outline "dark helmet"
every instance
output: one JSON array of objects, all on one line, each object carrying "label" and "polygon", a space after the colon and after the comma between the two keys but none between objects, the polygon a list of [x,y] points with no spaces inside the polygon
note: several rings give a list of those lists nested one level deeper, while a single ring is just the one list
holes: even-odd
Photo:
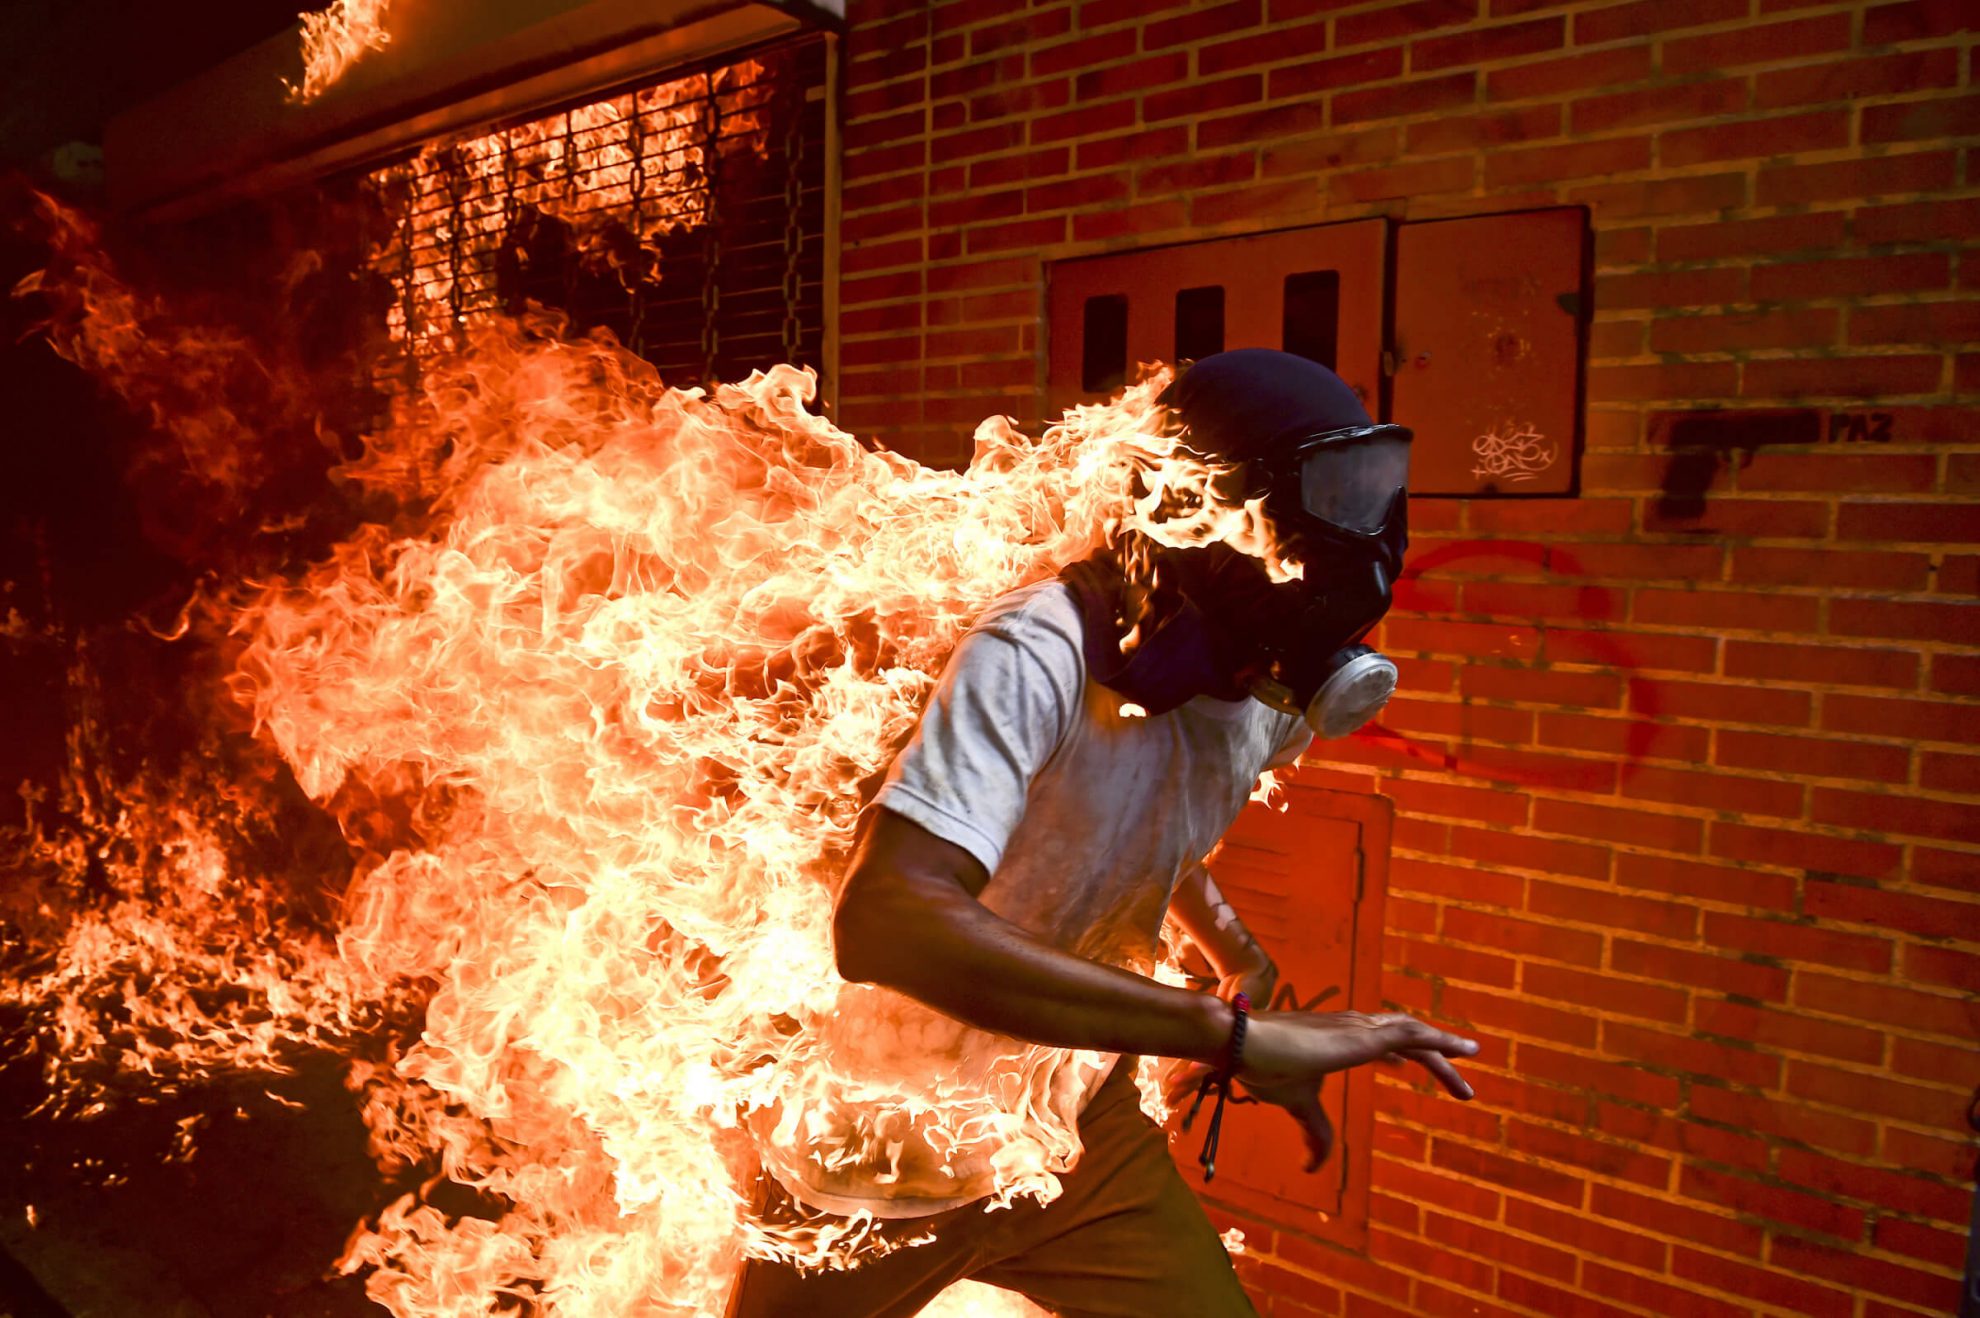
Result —
[{"label": "dark helmet", "polygon": [[1329,368],[1304,357],[1267,349],[1238,349],[1209,356],[1187,367],[1163,397],[1188,430],[1184,443],[1199,454],[1245,464],[1248,497],[1263,493],[1283,539],[1294,539],[1313,522],[1364,535],[1378,534],[1404,503],[1411,431],[1403,426],[1374,424],[1355,392]]},{"label": "dark helmet", "polygon": [[1187,367],[1163,397],[1186,428],[1183,445],[1204,456],[1240,464],[1244,498],[1262,497],[1283,556],[1301,567],[1301,579],[1267,589],[1220,560],[1213,571],[1221,601],[1243,601],[1223,610],[1226,622],[1243,630],[1255,655],[1251,694],[1280,709],[1302,713],[1322,736],[1341,736],[1371,719],[1395,685],[1393,663],[1359,642],[1388,611],[1407,542],[1407,473],[1411,432],[1405,427],[1374,423],[1352,389],[1330,369],[1306,358],[1267,349],[1239,349],[1207,357]]}]

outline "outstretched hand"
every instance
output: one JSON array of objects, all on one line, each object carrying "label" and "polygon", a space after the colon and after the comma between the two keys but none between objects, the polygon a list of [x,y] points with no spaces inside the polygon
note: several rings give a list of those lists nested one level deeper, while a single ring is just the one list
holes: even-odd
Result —
[{"label": "outstretched hand", "polygon": [[1316,1087],[1324,1075],[1374,1061],[1403,1061],[1423,1066],[1453,1097],[1469,1101],[1474,1092],[1449,1059],[1475,1056],[1478,1042],[1445,1032],[1403,1013],[1265,1011],[1252,1015],[1238,1077],[1249,1089],[1276,1092],[1298,1084]]},{"label": "outstretched hand", "polygon": [[[1265,1013],[1274,1018],[1299,1018],[1300,1041],[1309,1060],[1330,1055],[1356,1058],[1333,1069],[1344,1069],[1365,1060],[1421,1064],[1455,1097],[1468,1101],[1474,1093],[1447,1059],[1451,1056],[1473,1056],[1478,1050],[1477,1042],[1452,1035],[1396,1012],[1374,1016],[1351,1012],[1330,1013]],[[1322,1106],[1319,1077],[1275,1083],[1266,1078],[1257,1041],[1258,1020],[1253,1022],[1240,1078],[1248,1092],[1260,1101],[1285,1109],[1301,1127],[1308,1153],[1306,1172],[1317,1171],[1332,1151],[1334,1127]]]},{"label": "outstretched hand", "polygon": [[[1285,1109],[1301,1127],[1308,1154],[1307,1171],[1317,1171],[1332,1151],[1334,1130],[1321,1102],[1321,1081],[1326,1074],[1372,1061],[1423,1066],[1452,1096],[1469,1101],[1474,1092],[1448,1059],[1476,1055],[1479,1044],[1400,1013],[1264,1011],[1252,1014],[1238,1080],[1253,1100]],[[1213,1068],[1193,1063],[1175,1070],[1169,1089],[1171,1107],[1183,1107]]]}]

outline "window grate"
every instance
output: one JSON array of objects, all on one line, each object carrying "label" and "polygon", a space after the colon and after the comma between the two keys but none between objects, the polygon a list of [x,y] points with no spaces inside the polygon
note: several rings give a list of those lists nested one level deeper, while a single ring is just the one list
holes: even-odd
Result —
[{"label": "window grate", "polygon": [[578,333],[605,327],[679,386],[733,378],[784,360],[819,365],[822,347],[826,47],[821,39],[807,38],[478,134],[437,140],[365,177],[382,227],[368,246],[367,266],[384,316],[369,374],[389,393],[414,384],[426,360],[461,345],[465,332],[486,318],[542,307],[565,313]]}]

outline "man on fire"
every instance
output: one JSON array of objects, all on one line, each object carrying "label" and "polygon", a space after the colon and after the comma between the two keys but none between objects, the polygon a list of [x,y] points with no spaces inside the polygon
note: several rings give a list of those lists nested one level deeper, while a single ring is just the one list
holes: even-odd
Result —
[{"label": "man on fire", "polygon": [[[1371,719],[1395,687],[1395,665],[1360,642],[1386,612],[1405,549],[1409,431],[1372,422],[1353,392],[1328,368],[1282,352],[1238,349],[1186,368],[1167,397],[1192,452],[1224,465],[1262,507],[1297,579],[1274,583],[1261,561],[1222,544],[1186,549],[1123,543],[996,602],[964,637],[878,795],[835,913],[836,959],[849,984],[832,1023],[834,1073],[846,1089],[876,1092],[905,1069],[926,1092],[960,1095],[944,1125],[906,1107],[856,1119],[831,1111],[783,1114],[785,1139],[768,1142],[774,1213],[881,1220],[881,1239],[900,1246],[853,1270],[808,1271],[758,1260],[747,1264],[731,1305],[736,1318],[905,1318],[963,1278],[1014,1290],[1058,1315],[1207,1318],[1253,1314],[1219,1238],[1171,1161],[1163,1133],[1140,1112],[1132,1073],[1139,1054],[1185,1060],[1217,1102],[1207,1130],[1206,1169],[1231,1081],[1300,1121],[1316,1167],[1332,1141],[1317,1095],[1325,1075],[1383,1058],[1419,1064],[1460,1100],[1473,1092],[1451,1064],[1478,1046],[1405,1015],[1266,1010],[1277,974],[1202,865],[1266,769],[1293,763],[1314,736],[1343,737]],[[1172,917],[1221,976],[1214,996],[1149,979],[1164,917]]]}]

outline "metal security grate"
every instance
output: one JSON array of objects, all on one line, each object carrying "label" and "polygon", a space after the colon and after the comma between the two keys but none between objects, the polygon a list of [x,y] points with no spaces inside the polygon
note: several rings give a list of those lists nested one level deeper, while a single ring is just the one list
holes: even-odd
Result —
[{"label": "metal security grate", "polygon": [[366,180],[383,222],[367,260],[385,315],[373,375],[386,388],[416,380],[422,360],[453,347],[478,318],[544,307],[565,313],[579,332],[603,327],[657,366],[668,383],[687,385],[734,378],[778,362],[821,363],[826,133],[825,42],[812,37],[481,134],[429,143],[412,156],[374,170]]}]

